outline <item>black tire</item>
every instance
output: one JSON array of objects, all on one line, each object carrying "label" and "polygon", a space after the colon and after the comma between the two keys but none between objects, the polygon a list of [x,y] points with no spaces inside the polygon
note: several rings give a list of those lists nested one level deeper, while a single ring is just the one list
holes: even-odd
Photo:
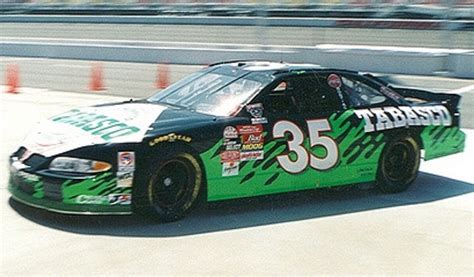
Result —
[{"label": "black tire", "polygon": [[420,163],[420,148],[415,139],[409,136],[404,136],[390,142],[385,146],[380,159],[377,177],[377,185],[380,190],[385,193],[395,193],[405,191],[413,182],[417,176]]},{"label": "black tire", "polygon": [[201,167],[197,159],[192,155],[188,153],[180,153],[172,155],[167,155],[161,159],[153,166],[155,169],[147,183],[147,211],[156,217],[161,221],[168,222],[175,221],[183,218],[195,203],[200,193],[203,181],[203,175]]}]

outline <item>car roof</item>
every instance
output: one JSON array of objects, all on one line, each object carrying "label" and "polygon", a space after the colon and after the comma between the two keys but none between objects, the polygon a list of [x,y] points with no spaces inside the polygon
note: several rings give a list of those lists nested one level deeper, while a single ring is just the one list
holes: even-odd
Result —
[{"label": "car roof", "polygon": [[273,74],[288,73],[298,71],[312,72],[323,71],[335,71],[353,73],[358,74],[358,72],[354,71],[340,69],[326,68],[319,65],[314,64],[298,63],[274,62],[270,61],[250,60],[236,60],[232,61],[228,61],[216,63],[209,65],[209,67],[233,67],[239,70],[256,72],[257,71],[273,71]]}]

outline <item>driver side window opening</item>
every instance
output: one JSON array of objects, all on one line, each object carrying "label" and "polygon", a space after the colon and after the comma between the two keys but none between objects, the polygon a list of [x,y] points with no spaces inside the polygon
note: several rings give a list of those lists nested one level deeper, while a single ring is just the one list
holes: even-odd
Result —
[{"label": "driver side window opening", "polygon": [[341,109],[341,100],[338,95],[336,90],[328,85],[326,78],[328,76],[312,74],[303,76],[291,77],[285,79],[279,82],[271,92],[266,97],[266,109],[278,114],[285,114],[298,113],[310,116],[321,114],[330,113]]},{"label": "driver side window opening", "polygon": [[264,105],[269,112],[273,114],[289,114],[295,112],[295,107],[294,102],[288,92],[288,82],[285,80],[283,80],[264,97]]},{"label": "driver side window opening", "polygon": [[342,84],[342,89],[345,94],[349,100],[350,106],[355,108],[372,106],[381,104],[387,101],[387,97],[385,96],[376,89],[369,86],[362,82],[347,76],[341,76]]}]

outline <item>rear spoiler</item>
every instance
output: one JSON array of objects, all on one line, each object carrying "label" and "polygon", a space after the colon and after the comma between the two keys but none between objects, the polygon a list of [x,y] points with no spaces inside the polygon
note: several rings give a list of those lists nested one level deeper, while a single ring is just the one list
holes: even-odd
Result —
[{"label": "rear spoiler", "polygon": [[362,75],[372,80],[392,89],[405,98],[411,98],[416,101],[416,99],[428,102],[437,102],[446,106],[453,114],[459,112],[459,107],[461,96],[457,94],[440,93],[436,93],[416,88],[405,87],[401,87],[394,85],[394,84],[389,76],[382,75],[377,77],[370,73],[365,73]]},{"label": "rear spoiler", "polygon": [[398,93],[405,98],[410,98],[417,99],[429,102],[437,102],[442,104],[446,106],[450,111],[454,113],[459,111],[459,107],[461,96],[457,94],[440,93],[436,93],[414,88],[398,87],[390,85],[389,87],[394,90]]}]

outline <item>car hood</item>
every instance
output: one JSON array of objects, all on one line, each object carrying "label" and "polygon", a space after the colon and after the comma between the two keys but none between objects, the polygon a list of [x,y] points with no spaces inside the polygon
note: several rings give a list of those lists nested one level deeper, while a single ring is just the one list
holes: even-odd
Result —
[{"label": "car hood", "polygon": [[126,102],[81,108],[76,108],[48,119],[37,124],[21,144],[32,153],[36,153],[49,157],[82,147],[99,144],[116,143],[140,143],[144,137],[168,131],[178,126],[182,129],[184,122],[191,122],[185,118],[195,117],[208,120],[212,117],[178,109],[173,109],[159,104],[144,102]]}]

